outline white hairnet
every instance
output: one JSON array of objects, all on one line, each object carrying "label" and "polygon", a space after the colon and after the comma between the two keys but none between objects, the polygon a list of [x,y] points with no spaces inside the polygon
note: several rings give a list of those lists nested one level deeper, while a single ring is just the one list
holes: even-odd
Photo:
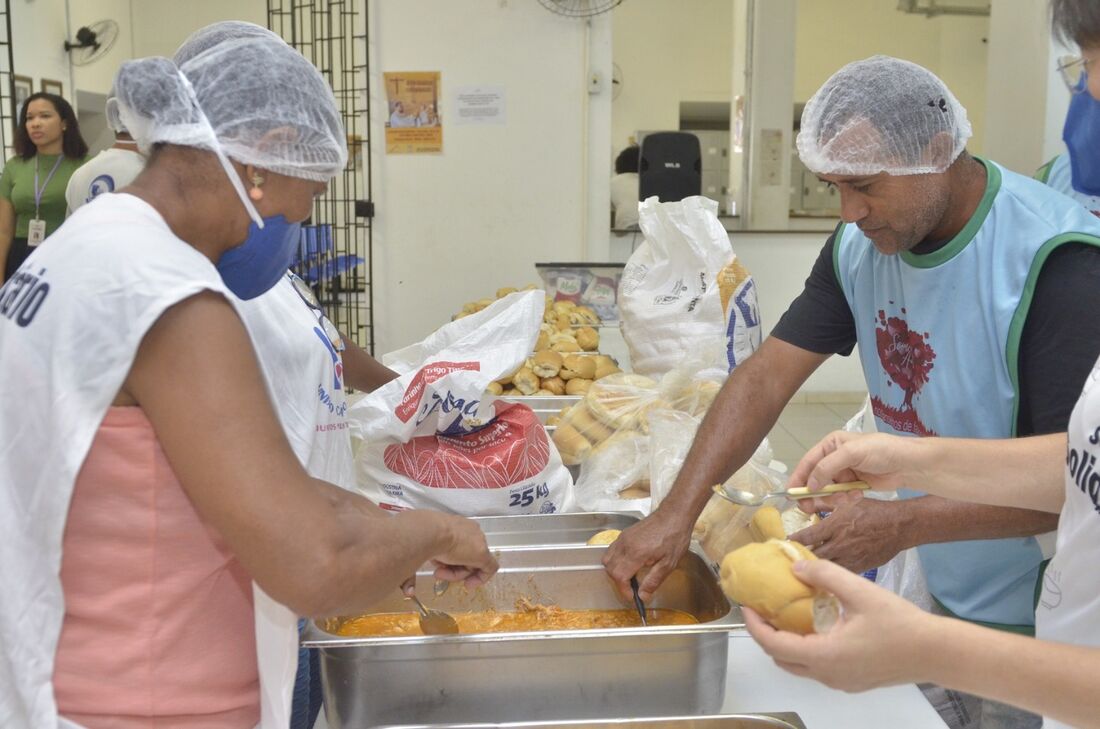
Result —
[{"label": "white hairnet", "polygon": [[347,158],[346,137],[332,91],[316,68],[275,34],[248,23],[217,23],[197,32],[177,52],[180,66],[164,58],[147,58],[123,64],[115,80],[119,118],[144,151],[157,142],[208,149],[234,160],[285,175],[326,182],[344,168]]},{"label": "white hairnet", "polygon": [[801,160],[812,171],[819,174],[854,175],[872,175],[884,172],[893,176],[944,172],[963,150],[972,132],[965,110],[942,81],[931,72],[917,64],[885,56],[875,56],[845,66],[828,79],[805,106],[796,143]]}]

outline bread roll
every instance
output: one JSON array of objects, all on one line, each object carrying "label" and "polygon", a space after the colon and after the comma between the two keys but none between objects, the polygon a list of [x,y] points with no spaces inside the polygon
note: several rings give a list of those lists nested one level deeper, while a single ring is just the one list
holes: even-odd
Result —
[{"label": "bread roll", "polygon": [[496,298],[499,299],[503,298],[508,295],[517,291],[516,287],[501,287],[496,292]]},{"label": "bread roll", "polygon": [[508,387],[503,390],[502,395],[515,397],[524,395],[521,391],[514,387]]},{"label": "bread roll", "polygon": [[639,481],[623,489],[619,493],[619,498],[623,500],[646,498],[650,496],[650,488],[649,481]]},{"label": "bread roll", "polygon": [[591,325],[599,325],[600,319],[593,310],[586,306],[578,306],[569,312],[571,322],[576,326]]},{"label": "bread roll", "polygon": [[591,445],[583,436],[567,423],[557,425],[552,439],[557,447],[565,465],[578,465],[588,454],[591,450]]},{"label": "bread roll", "polygon": [[556,329],[561,332],[567,332],[572,330],[571,322],[570,322],[568,314],[558,314],[554,323]]},{"label": "bread roll", "polygon": [[536,353],[550,349],[550,340],[549,335],[545,332],[540,332],[534,346],[534,350]]},{"label": "bread roll", "polygon": [[566,390],[566,383],[559,377],[543,378],[540,383],[542,389],[549,391],[554,395],[560,396],[565,394]]},{"label": "bread roll", "polygon": [[586,398],[586,402],[595,417],[615,431],[630,428],[636,423],[638,414],[647,401],[656,396],[656,382],[641,375],[623,373],[607,377],[589,391]]},{"label": "bread roll", "polygon": [[565,394],[570,395],[583,395],[587,393],[593,381],[589,379],[578,378],[574,378],[567,381],[565,387]]},{"label": "bread roll", "polygon": [[598,355],[594,358],[596,362],[596,372],[595,379],[598,380],[621,371],[613,359],[607,355]]},{"label": "bread roll", "polygon": [[522,368],[513,376],[512,381],[516,388],[525,395],[533,395],[539,388],[540,384],[539,379],[529,367]]},{"label": "bread roll", "polygon": [[595,351],[599,346],[599,335],[597,331],[590,327],[582,327],[574,332],[576,341],[581,348],[586,351]]},{"label": "bread roll", "polygon": [[561,353],[574,353],[582,351],[580,347],[575,340],[570,338],[568,339],[561,339],[557,341],[552,340],[550,346],[551,350]]},{"label": "bread roll", "polygon": [[604,530],[597,533],[587,540],[586,544],[590,546],[599,545],[608,545],[615,541],[621,533],[621,530],[613,529]]},{"label": "bread roll", "polygon": [[554,396],[559,394],[545,388],[541,388],[534,393],[535,396],[544,397]]},{"label": "bread roll", "polygon": [[765,542],[772,539],[785,540],[787,535],[779,512],[774,506],[766,505],[760,507],[753,516],[749,526],[750,533],[757,542]]},{"label": "bread roll", "polygon": [[561,354],[553,351],[541,351],[536,353],[532,359],[532,371],[540,378],[552,378],[557,376],[562,366],[563,360]]},{"label": "bread roll", "polygon": [[565,357],[559,375],[562,379],[567,381],[576,378],[591,380],[595,377],[596,366],[594,358],[582,355],[570,354]]},{"label": "bread roll", "polygon": [[504,390],[503,386],[498,382],[491,382],[487,388],[487,392],[498,396],[503,394]]},{"label": "bread roll", "polygon": [[574,302],[567,300],[560,301],[555,301],[552,306],[553,310],[556,315],[561,314],[567,315],[572,310],[576,308],[576,304]]},{"label": "bread roll", "polygon": [[756,611],[767,621],[778,629],[804,634],[827,631],[839,617],[839,605],[835,597],[818,591],[797,579],[790,567],[797,560],[817,559],[806,547],[796,543],[773,539],[763,543],[748,544],[726,555],[722,560],[720,574],[722,589],[731,599]]},{"label": "bread roll", "polygon": [[[570,411],[569,423],[594,444],[599,444],[612,436],[613,431],[594,417],[583,401]],[[581,382],[575,379],[570,381]]]}]

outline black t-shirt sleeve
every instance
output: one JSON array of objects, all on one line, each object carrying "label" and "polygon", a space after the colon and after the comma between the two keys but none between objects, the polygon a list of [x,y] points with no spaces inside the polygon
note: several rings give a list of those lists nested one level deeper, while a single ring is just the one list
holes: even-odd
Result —
[{"label": "black t-shirt sleeve", "polygon": [[839,226],[826,243],[806,280],[803,292],[795,299],[771,332],[772,336],[805,350],[820,354],[836,354],[849,355],[855,346],[857,337],[853,315],[837,279],[833,263],[833,253]]},{"label": "black t-shirt sleeve", "polygon": [[1020,399],[1017,421],[1017,434],[1021,436],[1063,432],[1067,429],[1069,417],[1085,382],[1100,353],[1100,259],[1100,248],[1082,243],[1065,243],[1050,254],[1040,271],[1021,337],[1018,359]]}]

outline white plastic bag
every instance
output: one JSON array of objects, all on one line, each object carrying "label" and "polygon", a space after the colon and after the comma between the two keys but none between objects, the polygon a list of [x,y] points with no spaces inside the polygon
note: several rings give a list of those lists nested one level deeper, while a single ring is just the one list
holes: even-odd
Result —
[{"label": "white plastic bag", "polygon": [[572,509],[572,479],[534,413],[527,406],[499,401],[487,392],[489,385],[516,370],[532,350],[543,316],[544,294],[540,290],[511,294],[479,312],[449,323],[419,343],[385,357],[383,361],[402,376],[351,405],[348,414],[353,436],[361,439],[356,455],[359,491],[386,509],[428,508],[471,516],[478,515],[550,513]]},{"label": "white plastic bag", "polygon": [[[877,568],[874,580],[877,584],[912,602],[925,611],[930,611],[933,603],[920,560],[918,551],[915,547],[901,551],[885,564]],[[844,431],[870,433],[877,431],[869,396],[864,402],[860,410],[845,424]],[[879,492],[867,491],[864,498],[877,498],[883,500],[894,500],[898,498],[896,492]]]},{"label": "white plastic bag", "polygon": [[729,373],[761,344],[761,331],[755,282],[733,253],[727,233],[717,217],[717,202],[699,196],[662,204],[654,196],[640,204],[640,226],[646,238],[626,263],[620,285],[619,296],[623,336],[628,346],[633,371],[656,379],[677,366],[686,353],[713,339],[725,344],[720,355],[708,365]]}]

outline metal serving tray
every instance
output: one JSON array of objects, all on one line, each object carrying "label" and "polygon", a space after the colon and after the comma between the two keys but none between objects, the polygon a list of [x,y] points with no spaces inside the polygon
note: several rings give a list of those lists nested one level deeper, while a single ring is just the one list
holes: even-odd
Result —
[{"label": "metal serving tray", "polygon": [[638,517],[629,514],[610,512],[586,512],[582,513],[563,513],[543,515],[522,515],[473,517],[484,533],[490,549],[525,547],[541,545],[558,547],[569,546],[582,546],[596,533],[609,529],[623,530],[639,521]]},{"label": "metal serving tray", "polygon": [[540,722],[524,722],[488,724],[392,725],[384,729],[498,729],[548,727],[570,727],[574,729],[618,729],[623,726],[632,729],[807,729],[798,714],[790,712],[779,713],[715,715],[709,716],[661,717],[642,719],[628,718],[605,720],[591,720]]},{"label": "metal serving tray", "polygon": [[[701,622],[697,625],[590,630],[372,638],[343,638],[325,631],[328,621],[310,621],[304,636],[304,645],[320,648],[326,717],[331,729],[351,729],[388,724],[497,722],[708,714],[719,710],[723,702],[730,630],[743,627],[740,614],[722,594],[715,572],[695,553],[689,552],[653,598],[649,607],[678,609],[695,615]],[[601,563],[605,549],[590,547],[507,549],[500,553],[501,570],[488,585],[471,592],[456,586],[430,605],[449,612],[495,609],[512,610],[518,597],[574,609],[624,608]],[[392,598],[377,606],[376,613],[410,610],[396,589]],[[431,595],[432,574],[417,573],[417,592]]]}]

